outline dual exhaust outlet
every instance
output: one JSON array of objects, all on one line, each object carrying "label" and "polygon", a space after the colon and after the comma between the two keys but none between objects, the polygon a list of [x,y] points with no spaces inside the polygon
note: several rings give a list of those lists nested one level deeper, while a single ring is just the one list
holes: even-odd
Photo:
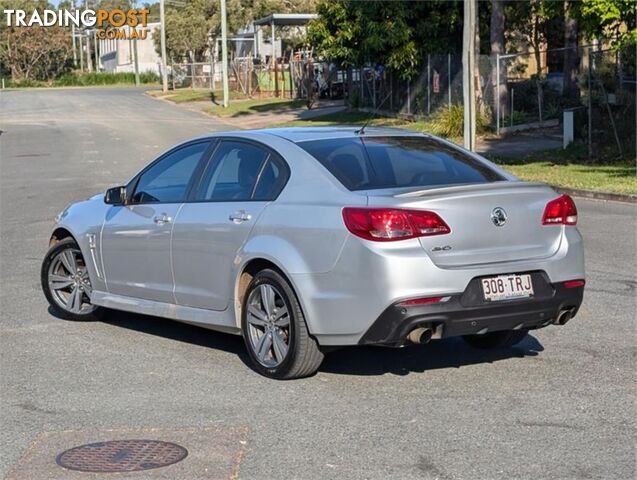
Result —
[{"label": "dual exhaust outlet", "polygon": [[[434,334],[434,329],[424,326],[422,327],[418,327],[412,330],[407,336],[407,340],[415,344],[428,344]],[[561,310],[553,322],[555,325],[565,325],[574,315],[575,308],[566,308],[568,309]]]}]

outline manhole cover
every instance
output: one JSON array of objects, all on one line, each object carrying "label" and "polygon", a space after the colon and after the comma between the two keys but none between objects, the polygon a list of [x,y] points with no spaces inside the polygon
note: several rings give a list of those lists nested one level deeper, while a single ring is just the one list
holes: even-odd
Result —
[{"label": "manhole cover", "polygon": [[152,469],[167,466],[181,461],[188,455],[188,451],[183,447],[174,443],[152,440],[116,440],[97,443],[88,444],[72,448],[59,454],[56,459],[57,464],[65,468],[78,471],[103,473],[114,472],[127,472]]}]

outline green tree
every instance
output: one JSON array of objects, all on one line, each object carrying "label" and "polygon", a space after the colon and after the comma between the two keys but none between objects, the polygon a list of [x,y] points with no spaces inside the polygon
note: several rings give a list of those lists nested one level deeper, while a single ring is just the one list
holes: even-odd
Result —
[{"label": "green tree", "polygon": [[574,5],[574,14],[578,19],[581,28],[585,37],[589,39],[609,39],[616,48],[620,48],[637,43],[637,2],[633,0],[583,0]]},{"label": "green tree", "polygon": [[[217,27],[216,17],[218,14],[218,2],[211,0],[191,0],[182,7],[166,6],[166,45],[168,57],[178,61],[186,57],[190,62],[201,61],[204,53],[208,47],[209,43],[208,34]],[[154,36],[157,51],[160,52],[160,36],[158,31]]]},{"label": "green tree", "polygon": [[[57,26],[47,27],[34,26],[28,27],[8,26],[4,20],[0,25],[0,71],[10,74],[13,80],[51,80],[69,68],[72,55],[72,42],[69,29]],[[35,9],[42,10],[53,7],[45,1],[19,0],[0,0],[0,9],[23,9],[29,13]]]},{"label": "green tree", "polygon": [[462,3],[457,1],[436,1],[424,2],[390,1],[364,2],[349,0],[321,0],[316,8],[320,17],[309,25],[309,42],[316,47],[321,55],[343,66],[351,66],[366,62],[382,64],[395,71],[404,79],[410,79],[415,77],[423,63],[427,53],[440,53],[458,51],[461,46],[461,31]]}]

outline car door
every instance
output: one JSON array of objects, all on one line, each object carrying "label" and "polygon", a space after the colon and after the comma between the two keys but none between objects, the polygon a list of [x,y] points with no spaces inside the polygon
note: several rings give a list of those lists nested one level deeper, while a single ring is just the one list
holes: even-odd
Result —
[{"label": "car door", "polygon": [[200,141],[180,146],[161,157],[140,173],[129,185],[130,194],[125,205],[112,207],[107,213],[102,232],[102,256],[107,287],[109,293],[162,302],[174,303],[173,282],[170,255],[170,238],[175,219],[204,160],[211,141]]},{"label": "car door", "polygon": [[182,208],[173,229],[172,246],[173,268],[175,283],[175,296],[178,304],[193,307],[215,310],[225,310],[233,293],[234,280],[231,274],[234,260],[267,203],[276,198],[287,181],[289,170],[284,161],[276,154],[260,144],[234,139],[224,139],[219,144],[198,186],[192,193],[190,199]]}]

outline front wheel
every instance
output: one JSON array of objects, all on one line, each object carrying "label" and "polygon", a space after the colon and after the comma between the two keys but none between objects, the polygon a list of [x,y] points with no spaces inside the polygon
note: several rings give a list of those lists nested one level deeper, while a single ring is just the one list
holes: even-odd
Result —
[{"label": "front wheel", "polygon": [[242,332],[249,355],[256,370],[263,375],[271,378],[282,379],[301,378],[315,374],[324,357],[315,339],[309,335],[304,316],[299,303],[290,285],[284,277],[274,270],[266,269],[256,274],[250,283],[245,294],[242,307]]},{"label": "front wheel", "polygon": [[86,264],[78,246],[72,238],[67,238],[57,243],[50,248],[44,259],[41,270],[41,283],[43,291],[53,311],[57,316],[65,319],[82,321],[95,319],[101,312],[100,308],[90,303],[92,289]]},{"label": "front wheel", "polygon": [[529,332],[525,328],[520,330],[508,330],[492,332],[480,335],[466,335],[462,337],[469,345],[475,348],[483,349],[502,348],[511,347],[522,341]]}]

